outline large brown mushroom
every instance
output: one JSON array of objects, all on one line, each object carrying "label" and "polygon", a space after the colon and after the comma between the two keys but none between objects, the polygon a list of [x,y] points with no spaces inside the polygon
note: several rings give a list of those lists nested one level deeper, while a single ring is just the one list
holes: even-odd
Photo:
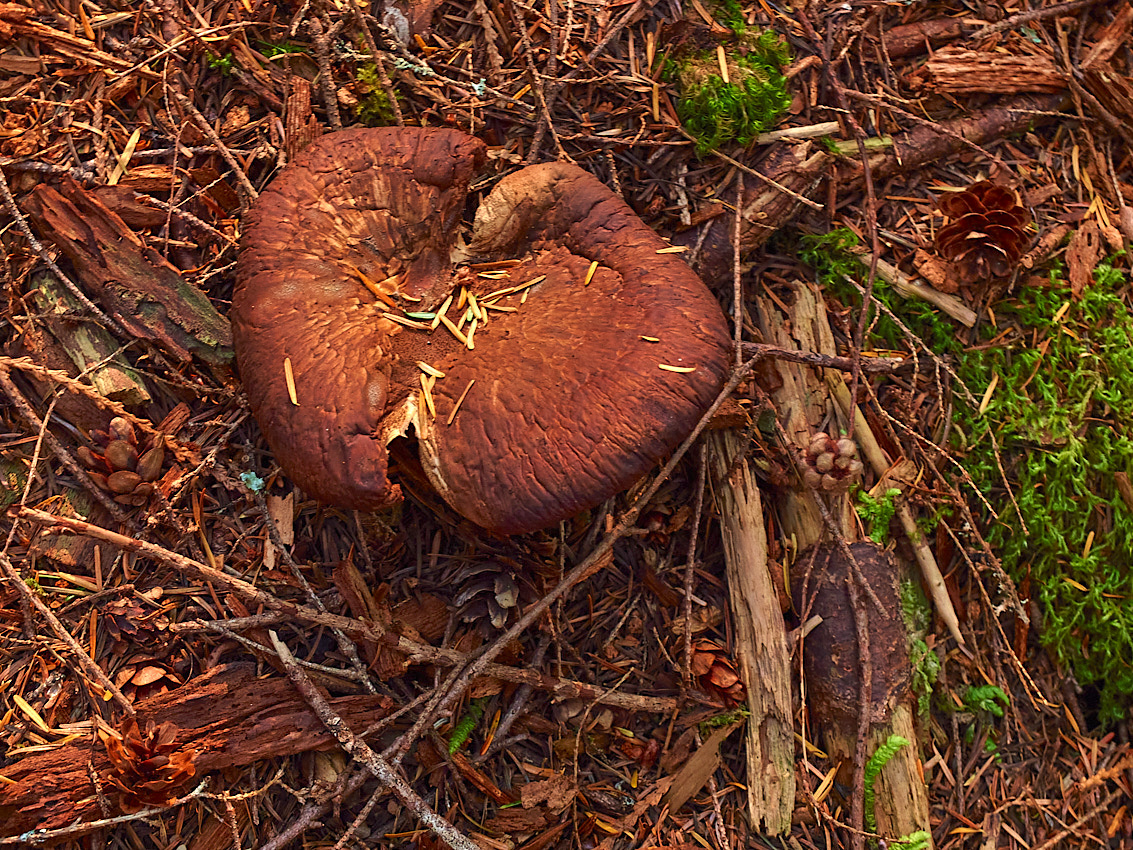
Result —
[{"label": "large brown mushroom", "polygon": [[457,511],[487,529],[508,535],[541,528],[588,508],[633,483],[682,439],[714,398],[726,376],[729,345],[726,323],[714,298],[680,258],[599,180],[573,165],[551,164],[528,167],[503,178],[479,206],[468,245],[457,238],[469,183],[486,154],[481,142],[451,129],[353,129],[323,136],[283,171],[255,202],[246,224],[232,311],[237,360],[255,414],[285,472],[319,501],[370,510],[396,501],[399,489],[388,481],[386,445],[414,428],[427,478]]}]

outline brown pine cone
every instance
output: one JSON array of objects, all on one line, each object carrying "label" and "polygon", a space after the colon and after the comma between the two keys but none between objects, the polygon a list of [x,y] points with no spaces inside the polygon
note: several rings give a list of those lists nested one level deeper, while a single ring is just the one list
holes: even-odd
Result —
[{"label": "brown pine cone", "polygon": [[128,718],[119,733],[100,727],[99,735],[106,749],[111,766],[104,779],[120,791],[120,806],[124,812],[133,813],[149,806],[165,806],[177,798],[180,788],[195,775],[194,750],[181,748],[174,741],[178,729],[174,724],[166,722],[157,727],[151,719],[147,724],[145,731],[141,731],[133,718]]},{"label": "brown pine cone", "polygon": [[810,488],[831,491],[845,491],[859,480],[864,466],[858,458],[857,443],[846,437],[835,439],[825,432],[819,432],[814,435],[805,455],[806,465],[803,470],[803,482]]},{"label": "brown pine cone", "polygon": [[129,421],[121,417],[114,417],[106,431],[92,430],[90,434],[93,446],[80,446],[75,453],[78,459],[90,472],[91,477],[101,488],[114,494],[114,500],[121,504],[136,506],[144,505],[155,489],[153,482],[160,478],[164,461],[164,447],[158,443],[149,448],[139,443],[136,431]]},{"label": "brown pine cone", "polygon": [[989,181],[979,181],[963,191],[943,195],[937,204],[950,221],[936,234],[936,247],[941,256],[952,263],[964,285],[991,278],[1007,276],[1015,267],[1024,251],[1030,217],[1027,211],[1018,203],[1013,191]]},{"label": "brown pine cone", "polygon": [[690,664],[690,671],[705,691],[717,695],[729,706],[737,705],[745,700],[745,687],[724,646],[709,638],[702,638],[693,643]]},{"label": "brown pine cone", "polygon": [[102,622],[116,643],[125,644],[128,640],[143,646],[158,647],[165,645],[169,638],[168,628],[169,624],[168,618],[151,608],[144,607],[131,599],[118,599],[102,607]]},{"label": "brown pine cone", "polygon": [[489,621],[494,629],[503,629],[513,614],[517,613],[520,590],[512,569],[505,564],[492,560],[463,565],[452,578],[452,585],[457,589],[453,602],[461,619],[467,623],[476,623],[486,632]]}]

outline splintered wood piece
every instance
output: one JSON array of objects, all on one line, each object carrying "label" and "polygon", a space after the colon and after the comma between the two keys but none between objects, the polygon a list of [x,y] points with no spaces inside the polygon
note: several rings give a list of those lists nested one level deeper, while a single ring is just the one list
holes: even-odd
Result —
[{"label": "splintered wood piece", "polygon": [[195,355],[209,363],[220,365],[232,361],[231,333],[228,321],[216,311],[205,294],[181,276],[177,269],[142,241],[121,218],[71,178],[63,176],[55,186],[40,183],[23,202],[30,219],[44,235],[54,241],[73,264],[82,285],[128,332],[154,343],[183,362]]},{"label": "splintered wood piece", "polygon": [[1026,54],[1017,54],[972,50],[954,47],[946,47],[937,51],[923,66],[923,71],[934,89],[951,93],[981,93],[1004,94],[1030,92],[1053,93],[1065,90],[1068,84],[1064,75],[1057,69],[1051,56],[1038,51]]},{"label": "splintered wood piece", "polygon": [[[285,678],[257,679],[255,664],[240,663],[218,667],[172,691],[140,701],[136,706],[138,724],[171,722],[178,727],[177,745],[197,751],[194,761],[197,776],[266,759],[331,748],[337,744],[308,705]],[[33,829],[52,829],[102,817],[89,776],[88,764],[101,776],[111,766],[103,746],[91,746],[88,734],[80,740],[47,752],[33,754],[3,768],[0,784],[0,837],[16,836]],[[360,695],[332,699],[328,702],[348,724],[370,724],[392,709],[392,702],[385,696]]]},{"label": "splintered wood piece", "polygon": [[720,511],[729,593],[735,627],[735,650],[750,713],[747,724],[748,809],[753,824],[771,834],[789,831],[795,796],[794,739],[793,733],[790,658],[781,606],[768,569],[767,539],[758,485],[746,459],[732,466],[743,445],[735,430],[715,432],[707,436],[715,497]]},{"label": "splintered wood piece", "polygon": [[[929,830],[927,790],[919,766],[917,739],[908,708],[901,703],[881,722],[871,726],[870,742],[862,758],[867,759],[893,733],[915,743],[901,749],[885,767],[886,784],[875,784],[875,812],[882,834],[896,837],[920,830]],[[846,392],[842,374],[776,359],[774,367],[781,382],[771,393],[789,442],[802,453],[829,413],[841,414],[834,401],[836,384]],[[828,355],[837,353],[823,303],[810,287],[798,286],[789,314],[784,318],[771,300],[760,301],[760,323],[766,341],[783,348],[805,350]],[[815,500],[818,494],[795,487],[786,487],[778,495],[779,516],[784,538],[795,541],[800,551],[815,545],[828,536]],[[847,718],[844,712],[826,712],[808,691],[812,720],[822,734],[833,763],[841,763],[841,781],[852,788],[857,737],[857,715]],[[859,538],[858,525],[848,495],[830,493],[823,496],[844,539],[851,543]],[[857,635],[853,631],[839,651],[852,654],[857,674]],[[792,563],[792,583],[799,581],[807,558],[800,555]],[[871,659],[873,621],[881,617],[867,597],[871,618]],[[873,663],[874,692],[885,693],[877,684],[878,662]],[[860,419],[854,434],[864,452]],[[814,652],[808,637],[803,656],[807,658]]]}]

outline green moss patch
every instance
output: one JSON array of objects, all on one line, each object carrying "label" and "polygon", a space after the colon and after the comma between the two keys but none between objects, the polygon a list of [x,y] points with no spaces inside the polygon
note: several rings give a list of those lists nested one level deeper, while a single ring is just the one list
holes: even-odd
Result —
[{"label": "green moss patch", "polygon": [[774,32],[764,32],[754,36],[746,36],[728,49],[727,63],[729,82],[723,80],[716,50],[692,52],[669,64],[665,77],[678,83],[680,91],[676,112],[686,131],[696,139],[698,153],[702,155],[731,142],[747,144],[774,125],[790,106],[786,80],[781,71],[790,60],[790,52],[785,42]]}]

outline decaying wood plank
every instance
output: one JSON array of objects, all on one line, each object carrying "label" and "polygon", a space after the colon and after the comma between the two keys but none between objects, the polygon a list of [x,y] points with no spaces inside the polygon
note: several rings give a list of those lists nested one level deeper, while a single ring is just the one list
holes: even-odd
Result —
[{"label": "decaying wood plank", "polygon": [[[180,729],[176,743],[195,748],[197,776],[270,758],[332,748],[336,743],[304,700],[285,678],[257,679],[255,664],[240,663],[218,667],[175,690],[137,703],[138,724],[143,727],[152,719],[155,723],[172,722]],[[82,724],[88,730],[82,739],[50,751],[28,756],[0,770],[0,836],[16,836],[33,829],[53,829],[102,816],[88,775],[88,761],[100,775],[110,766],[103,746],[90,744],[89,724]],[[363,695],[330,699],[331,706],[349,723],[364,726],[381,718],[393,705],[387,697]]]},{"label": "decaying wood plank", "polygon": [[[867,757],[893,733],[915,743],[901,749],[885,767],[885,782],[876,785],[875,811],[880,832],[889,837],[900,837],[919,830],[929,831],[927,790],[921,774],[911,711],[891,711],[886,721],[871,724]],[[845,426],[849,424],[833,400],[826,382],[844,382],[843,375],[777,359],[774,365],[782,384],[771,392],[787,436],[799,453],[804,452],[815,434],[826,421]],[[790,314],[785,321],[771,299],[760,300],[759,318],[766,341],[784,348],[797,348],[825,354],[837,353],[821,297],[808,286],[799,285]],[[782,489],[777,502],[780,522],[784,535],[800,552],[818,543],[827,533],[813,493],[794,486]],[[811,717],[820,728],[832,761],[844,764],[843,780],[851,779],[856,755],[857,734],[856,721],[847,724],[843,718]],[[847,543],[860,539],[859,527],[848,495],[833,493],[824,496],[835,523]],[[793,570],[802,569],[803,561],[796,560]],[[835,425],[825,425],[830,434],[836,430]]]},{"label": "decaying wood plank", "polygon": [[146,244],[118,216],[69,177],[61,177],[57,187],[44,184],[37,186],[24,201],[25,209],[38,229],[54,241],[73,263],[81,282],[96,300],[132,335],[155,343],[183,362],[194,355],[211,364],[225,364],[232,360],[231,333],[228,321],[217,312],[205,294],[183,278],[175,268]]},{"label": "decaying wood plank", "polygon": [[129,365],[117,350],[121,347],[106,330],[93,323],[76,321],[83,313],[83,308],[76,298],[49,273],[45,271],[32,275],[30,287],[40,308],[49,315],[47,327],[79,370],[89,370],[91,384],[106,398],[131,406],[147,404],[151,399],[141,375]]},{"label": "decaying wood plank", "polygon": [[735,626],[736,657],[745,686],[750,715],[747,721],[747,771],[748,809],[753,824],[771,834],[784,833],[790,828],[795,796],[794,741],[792,711],[790,658],[781,608],[768,568],[766,532],[758,486],[746,459],[736,457],[744,445],[734,430],[713,432],[707,437],[715,499],[720,511],[728,588]]}]

